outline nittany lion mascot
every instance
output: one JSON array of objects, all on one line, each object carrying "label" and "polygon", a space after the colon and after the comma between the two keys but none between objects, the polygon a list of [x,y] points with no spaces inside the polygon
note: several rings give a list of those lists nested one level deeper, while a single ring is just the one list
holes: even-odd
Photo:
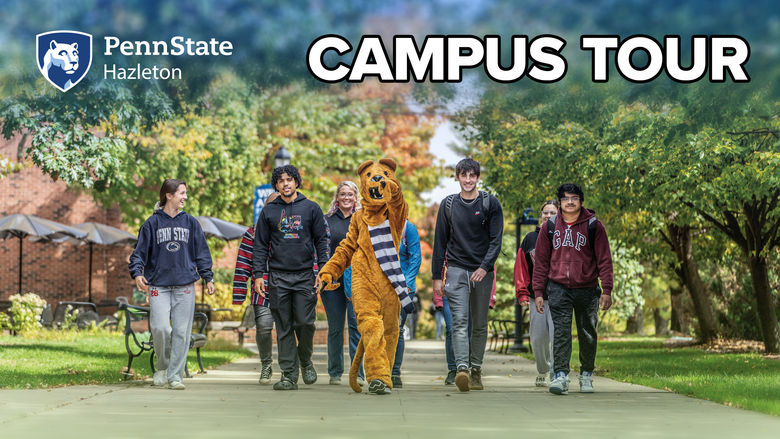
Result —
[{"label": "nittany lion mascot", "polygon": [[362,208],[353,215],[346,238],[342,241],[327,264],[320,270],[317,280],[317,286],[329,291],[339,286],[332,281],[339,278],[347,267],[352,266],[352,301],[361,338],[350,371],[350,386],[356,392],[361,392],[362,388],[357,381],[357,373],[365,352],[364,366],[369,386],[369,393],[381,395],[391,393],[391,368],[394,360],[399,331],[399,315],[401,305],[408,312],[413,312],[414,308],[399,261],[398,250],[408,213],[408,207],[403,197],[400,185],[395,175],[396,164],[392,159],[385,158],[375,162],[370,160],[361,164],[357,170],[361,183],[360,191]]}]

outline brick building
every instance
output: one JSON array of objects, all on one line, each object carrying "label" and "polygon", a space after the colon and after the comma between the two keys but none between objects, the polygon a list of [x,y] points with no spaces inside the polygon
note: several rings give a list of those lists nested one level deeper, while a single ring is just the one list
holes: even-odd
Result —
[{"label": "brick building", "polygon": [[[55,181],[36,167],[29,166],[0,180],[0,216],[17,213],[34,215],[68,225],[93,221],[128,230],[121,222],[118,209],[101,209],[89,195],[70,188],[61,181]],[[23,244],[22,281],[22,293],[34,292],[53,304],[62,300],[86,299],[89,279],[89,248],[85,245],[35,242],[25,239]],[[93,302],[122,295],[130,296],[134,284],[127,271],[127,261],[132,251],[131,247],[106,247],[95,245],[93,252],[92,287]],[[0,239],[0,300],[6,300],[18,291],[19,249],[19,238]],[[10,140],[0,139],[0,155],[10,160],[19,161],[17,153],[21,136]]]}]

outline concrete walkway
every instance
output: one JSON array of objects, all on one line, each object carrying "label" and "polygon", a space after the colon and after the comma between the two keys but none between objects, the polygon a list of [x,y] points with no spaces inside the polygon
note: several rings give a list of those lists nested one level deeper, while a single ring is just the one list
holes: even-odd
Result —
[{"label": "concrete walkway", "polygon": [[[44,390],[0,390],[0,437],[7,438],[269,438],[463,438],[476,439],[520,437],[543,438],[652,438],[697,437],[720,438],[777,438],[780,431],[780,418],[728,407],[671,393],[595,377],[596,394],[579,395],[576,378],[569,396],[556,396],[533,386],[535,367],[523,358],[487,353],[484,371],[485,390],[459,393],[456,388],[442,384],[446,370],[442,342],[416,341],[407,344],[403,375],[404,387],[385,397],[354,393],[346,386],[328,386],[325,346],[317,346],[314,359],[320,380],[310,387],[300,383],[300,391],[275,393],[270,387],[257,384],[259,369],[256,359],[243,360],[185,381],[186,391],[159,390],[141,382],[101,386],[77,386]],[[274,378],[279,379],[278,368],[274,365]]]}]

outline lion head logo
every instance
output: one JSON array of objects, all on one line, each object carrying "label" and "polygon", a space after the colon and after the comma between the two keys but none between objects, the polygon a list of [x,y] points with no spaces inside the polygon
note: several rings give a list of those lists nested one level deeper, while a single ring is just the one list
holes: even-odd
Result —
[{"label": "lion head logo", "polygon": [[92,35],[75,31],[53,31],[45,33],[38,34],[36,41],[38,57],[38,67],[45,78],[53,85],[64,92],[69,90],[84,78],[91,65]]}]

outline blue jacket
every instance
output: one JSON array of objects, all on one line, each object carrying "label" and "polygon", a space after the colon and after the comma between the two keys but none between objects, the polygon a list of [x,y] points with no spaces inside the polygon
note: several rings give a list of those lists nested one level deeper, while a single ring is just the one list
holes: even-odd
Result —
[{"label": "blue jacket", "polygon": [[421,264],[421,258],[420,239],[418,231],[415,225],[409,221],[407,221],[404,235],[399,248],[399,257],[402,271],[405,277],[407,286],[412,293],[416,292],[416,280]]},{"label": "blue jacket", "polygon": [[191,284],[202,277],[207,283],[212,280],[212,260],[205,236],[199,223],[195,218],[183,211],[172,218],[160,208],[145,221],[140,230],[137,244],[130,258],[129,267],[130,275],[134,278],[143,274],[151,286],[178,286]]}]

